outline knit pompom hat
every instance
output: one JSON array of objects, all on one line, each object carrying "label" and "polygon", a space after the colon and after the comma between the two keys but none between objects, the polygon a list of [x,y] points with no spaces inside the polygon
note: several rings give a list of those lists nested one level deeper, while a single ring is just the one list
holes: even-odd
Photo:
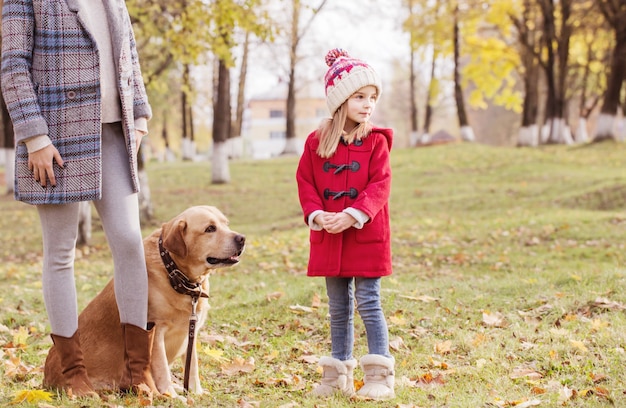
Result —
[{"label": "knit pompom hat", "polygon": [[325,86],[327,106],[332,116],[336,111],[350,96],[363,87],[370,85],[377,87],[378,97],[382,93],[382,88],[380,79],[371,66],[361,60],[350,57],[345,50],[337,48],[329,51],[325,57],[326,64],[330,67],[325,76]]}]

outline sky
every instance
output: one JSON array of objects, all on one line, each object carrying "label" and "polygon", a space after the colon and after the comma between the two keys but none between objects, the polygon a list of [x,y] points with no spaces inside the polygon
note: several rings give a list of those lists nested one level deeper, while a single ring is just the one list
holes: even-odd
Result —
[{"label": "sky", "polygon": [[[392,61],[400,59],[408,61],[408,35],[402,31],[402,12],[400,8],[400,0],[388,0],[384,2],[373,0],[329,0],[314,21],[299,47],[299,54],[302,59],[296,68],[299,75],[318,82],[313,82],[310,86],[319,86],[323,92],[323,84],[321,80],[327,69],[324,60],[327,51],[333,48],[343,48],[353,57],[361,59],[374,67],[381,77],[384,85],[390,78],[392,71]],[[279,76],[286,77],[286,63],[276,64],[282,57],[275,54],[281,47],[274,45],[271,52],[261,46],[257,53],[259,58],[252,58],[248,75],[248,95],[253,97],[268,91],[277,86]],[[319,1],[310,0],[310,4],[319,3]],[[268,58],[267,53],[274,54]]]}]

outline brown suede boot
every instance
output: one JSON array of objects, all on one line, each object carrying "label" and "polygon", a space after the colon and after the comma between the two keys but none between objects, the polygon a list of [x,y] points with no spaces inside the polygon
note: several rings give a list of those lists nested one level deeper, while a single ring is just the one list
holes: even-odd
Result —
[{"label": "brown suede boot", "polygon": [[60,367],[52,367],[53,364],[46,364],[44,378],[44,386],[49,388],[63,389],[69,396],[80,397],[100,398],[99,397],[89,379],[83,361],[83,354],[80,344],[78,329],[71,338],[51,334],[58,359]]},{"label": "brown suede boot", "polygon": [[148,323],[148,331],[130,324],[121,324],[125,349],[124,354],[125,367],[119,386],[121,391],[126,392],[131,392],[144,395],[150,398],[154,395],[158,394],[151,372],[151,362],[152,348],[154,337],[154,323]]}]

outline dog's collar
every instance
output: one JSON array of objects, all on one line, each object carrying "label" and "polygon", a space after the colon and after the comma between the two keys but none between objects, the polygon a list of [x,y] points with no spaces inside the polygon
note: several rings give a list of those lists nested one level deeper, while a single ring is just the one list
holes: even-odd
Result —
[{"label": "dog's collar", "polygon": [[170,283],[173,289],[179,293],[190,296],[196,299],[199,297],[209,298],[208,294],[202,291],[202,284],[200,283],[192,282],[180,271],[170,255],[168,250],[163,247],[163,237],[161,233],[159,240],[159,250],[161,258],[167,271]]}]

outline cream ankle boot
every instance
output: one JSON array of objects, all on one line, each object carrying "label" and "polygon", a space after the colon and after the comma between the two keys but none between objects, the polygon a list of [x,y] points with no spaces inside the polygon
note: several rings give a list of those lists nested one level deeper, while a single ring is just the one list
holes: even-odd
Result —
[{"label": "cream ankle boot", "polygon": [[350,396],[354,394],[354,382],[353,371],[357,364],[356,360],[352,359],[351,360],[343,361],[330,357],[321,357],[319,363],[323,370],[323,377],[321,382],[312,390],[311,394],[317,396],[329,396],[337,392]]},{"label": "cream ankle boot", "polygon": [[389,358],[379,355],[370,354],[361,358],[360,363],[362,369],[364,373],[364,385],[357,393],[357,395],[379,400],[394,398],[395,394],[394,390],[395,380],[394,366],[395,362],[394,358]]}]

